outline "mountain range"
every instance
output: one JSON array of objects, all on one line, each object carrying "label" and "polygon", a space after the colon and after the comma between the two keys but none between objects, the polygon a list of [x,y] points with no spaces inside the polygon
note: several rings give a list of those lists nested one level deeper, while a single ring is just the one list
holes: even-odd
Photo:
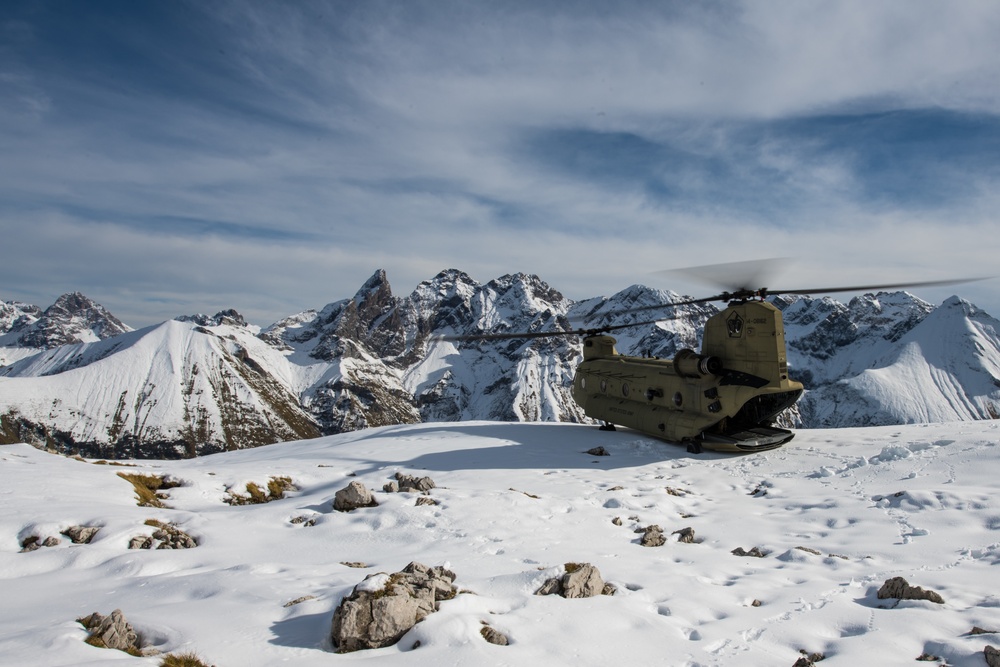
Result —
[{"label": "mountain range", "polygon": [[[290,316],[264,328],[251,325],[235,310],[185,316],[135,331],[81,293],[66,294],[46,310],[28,304],[0,301],[0,439],[4,442],[25,442],[107,458],[179,458],[386,425],[440,421],[588,421],[570,395],[573,372],[582,355],[578,337],[448,342],[441,337],[500,332],[566,330],[580,326],[624,325],[649,319],[633,312],[637,308],[690,300],[672,292],[634,285],[611,296],[572,301],[534,275],[512,274],[482,284],[453,268],[419,284],[407,297],[394,296],[384,270],[377,271],[352,297]],[[878,425],[997,418],[1000,407],[1000,321],[955,296],[936,307],[904,292],[867,294],[844,304],[828,297],[778,296],[770,299],[783,313],[791,374],[807,387],[802,399],[781,421],[797,428]],[[684,348],[698,349],[703,323],[719,309],[706,303],[678,305],[669,320],[616,330],[620,352],[669,358]]]}]

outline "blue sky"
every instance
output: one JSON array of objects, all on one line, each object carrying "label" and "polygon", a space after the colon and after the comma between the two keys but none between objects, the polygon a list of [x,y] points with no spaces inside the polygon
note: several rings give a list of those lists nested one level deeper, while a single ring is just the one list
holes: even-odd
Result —
[{"label": "blue sky", "polygon": [[[515,271],[535,273],[571,298],[609,295],[636,282],[703,297],[717,288],[654,273],[679,267],[784,256],[771,288],[933,280],[996,274],[1000,202],[1000,3],[927,1],[570,3],[518,2],[35,2],[24,0],[0,5],[0,299],[50,305],[60,293],[81,290],[136,327],[184,314],[234,307],[258,325],[351,295],[380,267],[401,296],[445,268],[460,268],[482,282]],[[1000,282],[912,291],[935,303],[956,292],[1000,317]]]}]

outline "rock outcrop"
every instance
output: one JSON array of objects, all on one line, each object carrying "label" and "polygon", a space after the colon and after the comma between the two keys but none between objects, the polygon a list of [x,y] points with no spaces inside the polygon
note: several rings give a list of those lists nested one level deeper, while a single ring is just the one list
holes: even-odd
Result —
[{"label": "rock outcrop", "polygon": [[120,609],[115,609],[110,615],[104,616],[96,612],[78,620],[90,633],[86,641],[93,646],[119,650],[135,655],[141,655],[140,638],[138,634],[127,620]]},{"label": "rock outcrop", "polygon": [[925,600],[939,604],[944,604],[943,598],[936,592],[932,590],[926,590],[918,586],[912,586],[902,577],[895,577],[886,580],[877,593],[878,599],[921,600]]},{"label": "rock outcrop", "polygon": [[440,602],[454,597],[457,591],[453,583],[457,575],[442,567],[431,567],[413,562],[400,571],[390,575],[382,573],[369,576],[355,587],[351,595],[343,599],[332,616],[331,639],[335,648],[341,653],[394,645],[417,623],[436,611]]}]

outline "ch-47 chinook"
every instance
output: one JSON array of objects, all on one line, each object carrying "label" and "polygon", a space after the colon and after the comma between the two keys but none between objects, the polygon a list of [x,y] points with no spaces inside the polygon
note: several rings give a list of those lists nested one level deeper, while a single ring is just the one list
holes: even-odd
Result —
[{"label": "ch-47 chinook", "polygon": [[501,333],[446,337],[450,340],[492,340],[579,336],[583,337],[583,360],[576,369],[571,395],[589,417],[602,422],[601,429],[612,430],[618,425],[686,446],[693,453],[704,449],[732,452],[754,452],[777,448],[795,437],[792,431],[773,425],[777,415],[794,405],[803,392],[803,384],[789,377],[782,313],[765,298],[783,294],[820,294],[954,284],[965,280],[951,280],[914,283],[787,290],[739,288],[709,297],[632,309],[618,314],[669,309],[684,305],[723,301],[728,307],[710,317],[705,325],[700,353],[689,349],[680,350],[673,359],[620,355],[610,331],[657,323],[671,317],[667,316],[629,324],[544,332]]}]

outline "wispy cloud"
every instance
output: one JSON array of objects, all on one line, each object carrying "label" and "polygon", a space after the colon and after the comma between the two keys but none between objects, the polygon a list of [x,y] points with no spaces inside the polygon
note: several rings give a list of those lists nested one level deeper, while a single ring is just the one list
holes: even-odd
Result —
[{"label": "wispy cloud", "polygon": [[[805,266],[795,278],[822,284],[853,279],[928,279],[990,270],[1000,246],[995,233],[1000,171],[999,6],[992,2],[918,2],[607,3],[319,2],[291,6],[268,3],[16,3],[0,9],[0,236],[8,250],[0,267],[0,296],[47,304],[63,291],[82,289],[136,326],[188,312],[235,306],[262,325],[294,311],[350,295],[376,268],[384,268],[403,293],[444,267],[462,268],[483,281],[512,270],[535,272],[573,298],[612,293],[662,268],[762,257],[801,255]],[[1000,293],[985,283],[961,292],[1000,315]]]}]

